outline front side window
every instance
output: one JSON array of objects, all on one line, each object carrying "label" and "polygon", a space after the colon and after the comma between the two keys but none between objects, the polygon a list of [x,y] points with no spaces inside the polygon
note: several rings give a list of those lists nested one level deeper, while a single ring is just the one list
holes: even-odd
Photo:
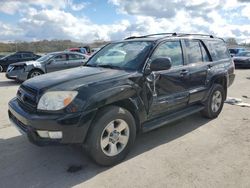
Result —
[{"label": "front side window", "polygon": [[67,58],[66,54],[60,54],[62,55],[58,55],[54,57],[54,60],[57,61],[66,61],[67,59]]},{"label": "front side window", "polygon": [[21,54],[15,54],[8,57],[11,61],[12,60],[21,59]]},{"label": "front side window", "polygon": [[153,43],[152,42],[144,41],[123,41],[125,42],[113,43],[112,43],[106,46],[99,51],[88,61],[87,66],[93,66],[111,68],[118,69],[133,70],[137,70],[142,67],[145,60],[150,50]]},{"label": "front side window", "polygon": [[174,66],[178,66],[183,65],[183,58],[181,45],[180,41],[169,41],[159,45],[154,52],[151,58],[151,60],[162,57],[166,57],[170,58],[172,63],[172,67]]},{"label": "front side window", "polygon": [[68,56],[69,60],[75,60],[84,59],[86,58],[82,55],[74,54],[69,54],[69,58]]}]

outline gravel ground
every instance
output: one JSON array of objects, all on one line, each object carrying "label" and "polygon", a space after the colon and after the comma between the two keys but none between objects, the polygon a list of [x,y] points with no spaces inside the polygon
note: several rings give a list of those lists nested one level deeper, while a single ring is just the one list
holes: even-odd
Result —
[{"label": "gravel ground", "polygon": [[[221,114],[217,119],[211,120],[204,119],[198,113],[177,122],[145,134],[139,136],[134,147],[125,161],[120,164],[110,168],[106,168],[100,167],[94,164],[87,158],[85,153],[79,147],[65,146],[58,146],[38,147],[29,143],[25,136],[20,135],[16,129],[9,125],[7,114],[7,104],[10,99],[15,96],[18,86],[15,82],[6,80],[3,73],[0,74],[0,92],[1,96],[0,109],[0,187],[95,187],[122,187],[126,188],[139,187],[230,187],[250,187],[250,108],[226,104]],[[229,87],[228,96],[240,98],[245,102],[250,103],[250,70],[236,70],[236,79],[233,86]],[[79,171],[72,173],[68,172],[69,167],[75,167]]]}]

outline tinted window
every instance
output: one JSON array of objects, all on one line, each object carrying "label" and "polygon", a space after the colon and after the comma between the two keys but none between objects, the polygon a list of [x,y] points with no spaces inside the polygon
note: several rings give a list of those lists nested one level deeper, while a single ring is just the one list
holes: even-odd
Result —
[{"label": "tinted window", "polygon": [[54,58],[56,62],[57,61],[66,61],[67,59],[67,58],[66,54],[62,54],[60,55],[59,55]]},{"label": "tinted window", "polygon": [[81,59],[85,59],[85,57],[81,55],[75,54],[69,54],[69,60],[76,60]]},{"label": "tinted window", "polygon": [[154,52],[151,58],[152,60],[159,57],[168,57],[170,58],[172,62],[172,66],[178,66],[183,65],[183,61],[182,50],[181,46],[180,41],[169,41],[164,43],[159,45],[159,46]]},{"label": "tinted window", "polygon": [[21,57],[22,59],[21,54],[15,54],[8,57],[8,58],[12,60],[13,59],[21,59]]},{"label": "tinted window", "polygon": [[218,60],[230,58],[230,56],[228,52],[227,48],[225,44],[222,40],[207,40],[205,41],[204,41],[209,51],[212,58],[212,60],[216,61]]},{"label": "tinted window", "polygon": [[23,53],[23,57],[26,58],[32,58],[33,56],[33,54],[29,53]]}]

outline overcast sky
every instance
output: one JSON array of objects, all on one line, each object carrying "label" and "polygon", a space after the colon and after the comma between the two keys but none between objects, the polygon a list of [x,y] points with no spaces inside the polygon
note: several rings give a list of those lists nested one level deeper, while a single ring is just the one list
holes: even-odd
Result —
[{"label": "overcast sky", "polygon": [[118,40],[131,35],[143,35],[151,33],[168,32],[178,32],[205,33],[214,34],[221,37],[235,37],[250,42],[250,0],[154,0],[74,0],[0,0],[0,41],[8,42],[9,41],[33,41],[47,39],[47,40],[56,39],[70,39],[74,41],[85,42],[91,42],[95,40]]}]

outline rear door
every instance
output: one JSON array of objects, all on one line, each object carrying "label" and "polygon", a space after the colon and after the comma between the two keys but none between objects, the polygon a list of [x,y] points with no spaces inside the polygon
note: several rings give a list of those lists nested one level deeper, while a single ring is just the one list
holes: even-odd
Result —
[{"label": "rear door", "polygon": [[69,68],[68,67],[68,63],[67,54],[58,54],[60,55],[55,55],[51,60],[50,58],[49,62],[47,62],[46,67],[47,72],[52,72],[61,70]]},{"label": "rear door", "polygon": [[72,68],[77,67],[84,65],[85,65],[85,64],[87,60],[85,56],[78,54],[68,54],[68,68]]},{"label": "rear door", "polygon": [[167,41],[162,43],[156,48],[151,57],[151,61],[157,58],[162,57],[166,57],[170,58],[172,62],[171,67],[169,70],[156,71],[151,73],[147,78],[147,84],[150,89],[152,96],[152,100],[153,101],[149,100],[149,115],[149,119],[159,116],[162,114],[170,113],[186,106],[188,102],[189,96],[188,88],[189,78],[189,74],[187,65],[184,65],[184,59],[183,55],[182,44],[180,40],[175,40],[171,41]]},{"label": "rear door", "polygon": [[199,40],[194,40],[186,39],[184,40],[185,50],[185,55],[189,69],[189,77],[190,75],[189,84],[189,88],[190,98],[189,103],[193,103],[197,101],[200,101],[204,96],[206,92],[207,88],[206,86],[207,76],[211,61],[212,61],[207,49],[203,42]]}]

